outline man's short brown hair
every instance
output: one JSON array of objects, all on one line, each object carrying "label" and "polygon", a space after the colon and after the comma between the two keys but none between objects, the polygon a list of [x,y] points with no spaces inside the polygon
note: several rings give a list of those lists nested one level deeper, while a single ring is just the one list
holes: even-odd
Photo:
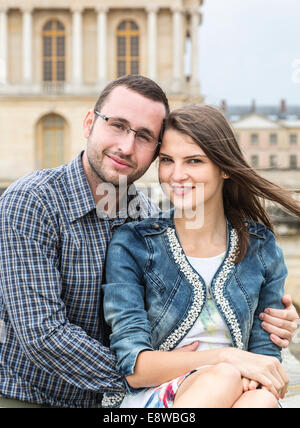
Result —
[{"label": "man's short brown hair", "polygon": [[95,110],[101,111],[104,102],[115,87],[121,86],[125,87],[149,99],[155,101],[160,102],[165,105],[166,113],[166,117],[170,111],[168,100],[165,93],[158,84],[151,79],[141,75],[126,75],[119,78],[109,83],[104,89],[101,93],[97,101],[95,106]]}]

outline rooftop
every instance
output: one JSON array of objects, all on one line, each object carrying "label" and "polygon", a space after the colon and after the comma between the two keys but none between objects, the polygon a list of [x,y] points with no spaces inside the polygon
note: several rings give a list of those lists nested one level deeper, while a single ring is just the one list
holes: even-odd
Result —
[{"label": "rooftop", "polygon": [[273,121],[282,120],[280,121],[297,122],[300,118],[300,105],[288,105],[286,101],[282,100],[278,105],[257,105],[254,99],[251,104],[247,105],[231,105],[227,104],[226,100],[222,100],[220,107],[230,121],[235,121],[239,120],[245,116],[255,113],[266,117]]}]

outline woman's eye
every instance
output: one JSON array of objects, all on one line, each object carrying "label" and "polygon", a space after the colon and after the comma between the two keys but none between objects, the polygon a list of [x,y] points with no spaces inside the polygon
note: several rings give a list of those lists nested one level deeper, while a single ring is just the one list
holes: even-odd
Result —
[{"label": "woman's eye", "polygon": [[202,160],[200,159],[191,159],[190,158],[189,163],[194,164],[202,163]]},{"label": "woman's eye", "polygon": [[167,162],[168,162],[172,160],[170,158],[162,157],[160,158],[160,162],[166,163]]}]

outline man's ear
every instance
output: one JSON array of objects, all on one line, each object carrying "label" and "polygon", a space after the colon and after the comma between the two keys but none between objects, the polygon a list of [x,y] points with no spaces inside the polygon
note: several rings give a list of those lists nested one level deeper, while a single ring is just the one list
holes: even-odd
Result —
[{"label": "man's ear", "polygon": [[84,137],[87,139],[89,137],[94,121],[95,115],[93,111],[94,110],[89,110],[86,115],[83,122],[83,131]]}]

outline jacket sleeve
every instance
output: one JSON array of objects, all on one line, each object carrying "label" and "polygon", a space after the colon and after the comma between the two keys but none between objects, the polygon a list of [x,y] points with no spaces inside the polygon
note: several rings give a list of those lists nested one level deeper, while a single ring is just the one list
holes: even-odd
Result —
[{"label": "jacket sleeve", "polygon": [[139,353],[145,350],[153,350],[151,342],[151,326],[147,317],[147,312],[145,308],[145,288],[143,284],[143,273],[147,258],[147,250],[141,238],[134,229],[133,224],[122,226],[114,235],[109,247],[106,259],[106,282],[103,286],[104,294],[104,313],[106,321],[110,326],[112,331],[110,338],[110,348],[116,353],[117,359],[117,368],[122,376],[127,376],[134,373],[135,364]]},{"label": "jacket sleeve", "polygon": [[277,244],[274,235],[269,231],[267,231],[267,237],[261,249],[261,259],[265,269],[265,280],[261,287],[258,306],[255,311],[253,325],[250,337],[248,349],[251,352],[273,356],[277,358],[281,361],[281,348],[274,344],[271,340],[268,332],[263,329],[258,315],[263,312],[268,307],[272,308],[283,309],[284,306],[281,300],[284,293],[284,285],[287,274],[287,269],[284,260],[282,250]]}]

